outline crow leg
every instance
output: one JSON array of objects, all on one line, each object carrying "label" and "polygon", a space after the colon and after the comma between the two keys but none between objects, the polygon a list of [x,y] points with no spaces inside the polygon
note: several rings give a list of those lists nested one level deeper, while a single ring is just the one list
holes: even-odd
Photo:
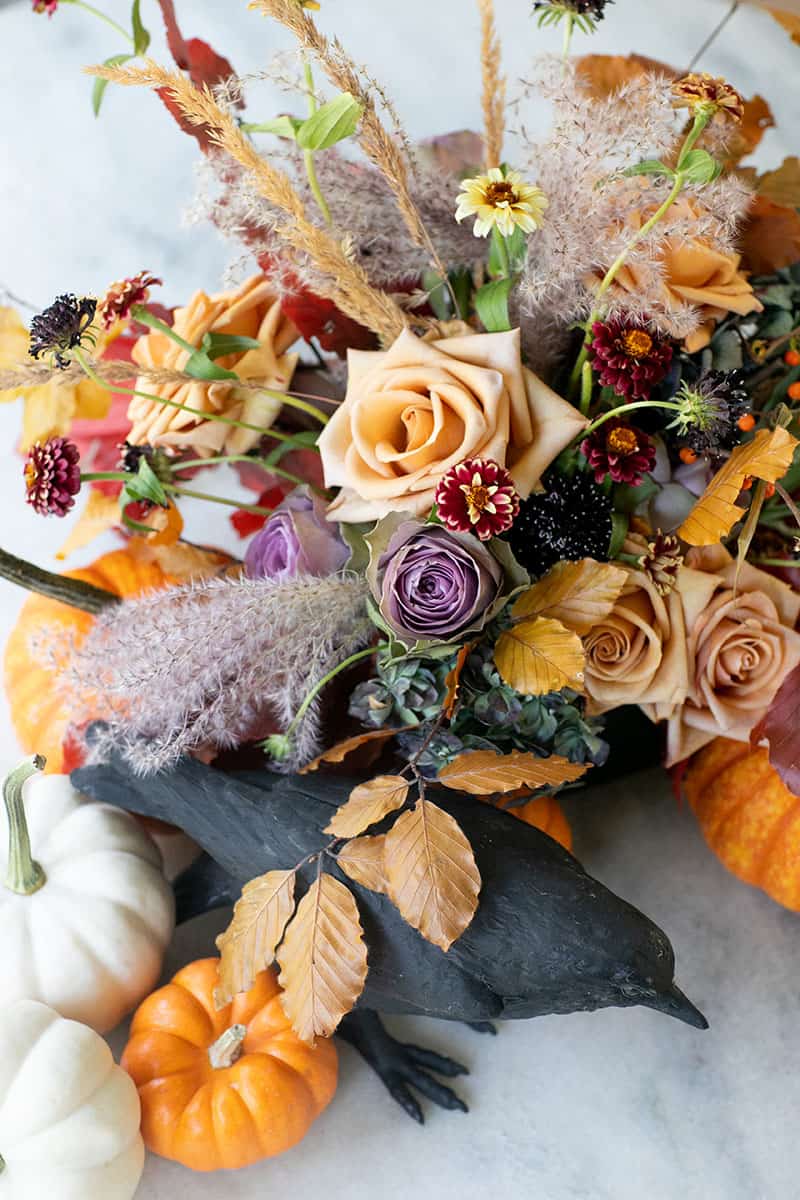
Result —
[{"label": "crow leg", "polygon": [[388,1033],[375,1011],[359,1009],[346,1015],[337,1031],[338,1035],[355,1047],[382,1080],[391,1095],[411,1118],[423,1125],[424,1118],[420,1104],[411,1091],[411,1086],[442,1108],[467,1112],[467,1106],[453,1091],[433,1078],[430,1072],[449,1077],[468,1074],[468,1069],[446,1057],[420,1047],[399,1042]]}]

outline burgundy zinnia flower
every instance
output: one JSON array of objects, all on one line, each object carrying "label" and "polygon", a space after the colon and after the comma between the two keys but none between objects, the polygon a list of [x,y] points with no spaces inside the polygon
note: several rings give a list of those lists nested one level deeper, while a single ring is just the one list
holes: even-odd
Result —
[{"label": "burgundy zinnia flower", "polygon": [[593,339],[589,348],[590,360],[602,386],[613,388],[616,394],[634,399],[647,399],[654,386],[664,378],[670,368],[673,352],[671,343],[643,328],[620,319],[613,319],[607,322],[595,322],[592,326]]},{"label": "burgundy zinnia flower", "polygon": [[28,452],[24,469],[24,477],[27,491],[26,500],[41,515],[64,516],[74,506],[74,497],[80,489],[81,483],[78,448],[64,437],[49,438],[45,443],[37,442]]},{"label": "burgundy zinnia flower", "polygon": [[34,13],[41,14],[47,14],[49,18],[54,15],[58,7],[59,0],[33,0],[32,8]]},{"label": "burgundy zinnia flower", "polygon": [[621,419],[615,419],[606,422],[592,433],[581,445],[581,451],[586,457],[597,483],[602,483],[607,473],[614,482],[637,486],[642,482],[643,476],[653,470],[656,460],[656,445],[644,432],[634,428]]},{"label": "burgundy zinnia flower", "polygon": [[130,316],[132,306],[143,303],[148,299],[150,286],[162,284],[162,280],[142,270],[137,275],[112,283],[99,307],[99,313],[105,328],[109,329],[117,319],[126,319]]},{"label": "burgundy zinnia flower", "polygon": [[519,497],[508,472],[492,459],[467,459],[449,470],[440,481],[435,494],[438,515],[447,528],[455,532],[472,533],[482,540],[486,540],[509,529],[519,511]]}]

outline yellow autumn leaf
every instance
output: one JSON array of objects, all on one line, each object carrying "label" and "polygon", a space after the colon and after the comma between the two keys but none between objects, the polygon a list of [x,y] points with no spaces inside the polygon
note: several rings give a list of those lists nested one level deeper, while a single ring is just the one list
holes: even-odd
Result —
[{"label": "yellow autumn leaf", "polygon": [[367,973],[367,952],[355,898],[345,885],[327,873],[321,873],[304,896],[287,928],[278,956],[280,968],[281,1004],[298,1037],[312,1045],[317,1036],[330,1037],[344,1015],[352,1009],[363,989]]},{"label": "yellow autumn leaf", "polygon": [[358,836],[347,842],[336,855],[336,862],[350,879],[375,892],[386,894],[387,888],[384,860],[385,835]]},{"label": "yellow autumn leaf", "polygon": [[565,561],[559,563],[521,595],[512,608],[512,617],[517,618],[537,616],[552,618],[574,633],[583,636],[610,613],[628,578],[626,570],[609,563],[600,563],[588,557],[576,562]]},{"label": "yellow autumn leaf", "polygon": [[258,973],[271,965],[286,925],[294,910],[295,870],[272,870],[246,884],[236,905],[230,925],[217,939],[217,947],[220,953],[219,978],[220,982],[214,997],[217,1008],[223,1008],[236,995],[251,988]]},{"label": "yellow autumn leaf", "polygon": [[63,560],[76,551],[83,548],[100,536],[120,523],[119,498],[92,488],[89,492],[82,512],[55,556],[59,560]]},{"label": "yellow autumn leaf", "polygon": [[722,467],[712,479],[704,492],[678,530],[678,535],[692,546],[714,545],[726,537],[745,510],[736,504],[746,478],[750,477],[770,483],[779,482],[791,464],[798,441],[785,429],[779,426],[772,430],[762,429],[752,441],[736,447]]},{"label": "yellow autumn leaf", "polygon": [[300,769],[300,774],[310,773],[317,770],[321,765],[326,763],[333,764],[342,762],[356,750],[367,743],[387,741],[410,726],[405,726],[398,728],[385,728],[373,730],[351,736],[337,743],[323,752]]},{"label": "yellow autumn leaf", "polygon": [[523,695],[543,695],[569,687],[582,692],[585,658],[582,643],[577,634],[566,628],[560,621],[543,617],[534,617],[519,621],[501,634],[494,648],[494,660],[503,681]]},{"label": "yellow autumn leaf", "polygon": [[468,926],[477,908],[481,880],[470,844],[455,819],[436,805],[420,797],[413,810],[403,813],[386,836],[384,847],[384,862],[389,896],[405,920],[428,940],[446,951]]},{"label": "yellow autumn leaf", "polygon": [[575,781],[583,776],[589,768],[589,764],[576,764],[556,754],[545,758],[529,752],[513,751],[507,754],[498,754],[491,750],[475,750],[462,753],[438,773],[437,782],[451,789],[481,796],[510,792],[523,787],[534,790],[543,787],[555,787]]},{"label": "yellow autumn leaf", "polygon": [[354,787],[348,799],[336,812],[324,831],[336,837],[355,837],[403,805],[409,790],[409,781],[399,776],[380,776]]}]

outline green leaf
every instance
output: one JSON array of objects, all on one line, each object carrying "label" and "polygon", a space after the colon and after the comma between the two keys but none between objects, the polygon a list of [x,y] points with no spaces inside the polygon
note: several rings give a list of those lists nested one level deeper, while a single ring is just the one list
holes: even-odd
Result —
[{"label": "green leaf", "polygon": [[148,49],[151,39],[151,35],[144,26],[141,20],[140,11],[140,0],[133,0],[131,15],[132,29],[134,44],[134,50],[136,55],[144,55]]},{"label": "green leaf", "polygon": [[613,494],[614,509],[627,514],[633,513],[639,505],[647,501],[660,490],[659,486],[650,475],[645,475],[638,487],[627,484],[617,484],[614,489]]},{"label": "green leaf", "polygon": [[161,482],[158,478],[145,457],[141,457],[137,474],[130,477],[125,484],[124,493],[130,500],[137,501],[144,500],[165,508],[169,503],[167,495]]},{"label": "green leaf", "polygon": [[225,369],[215,364],[204,348],[198,348],[191,354],[183,368],[184,372],[197,379],[205,381],[228,380],[238,380],[236,373]]},{"label": "green leaf", "polygon": [[246,133],[269,133],[295,141],[297,130],[304,124],[303,120],[286,115],[282,115],[274,119],[259,123],[242,122],[240,126],[241,130]]},{"label": "green leaf", "polygon": [[302,448],[316,448],[318,433],[314,430],[306,430],[297,433],[285,441],[280,441],[266,457],[263,461],[266,467],[277,466],[285,455],[295,449]]},{"label": "green leaf", "polygon": [[[105,91],[108,85],[109,81],[99,77],[94,80],[92,91],[92,108],[96,118],[99,114]],[[105,66],[113,66],[120,65],[128,61],[135,56],[127,54],[117,54],[106,59],[103,64]]]},{"label": "green leaf", "polygon": [[212,361],[229,354],[237,353],[260,348],[261,344],[257,339],[246,337],[209,332],[205,334],[202,340],[202,349]]},{"label": "green leaf", "polygon": [[674,171],[660,160],[652,159],[654,160],[644,160],[637,164],[622,171],[622,176],[629,177],[647,175],[657,175],[667,177],[674,177]]},{"label": "green leaf", "polygon": [[689,182],[704,184],[712,182],[722,174],[722,166],[707,151],[699,149],[693,149],[680,159],[678,169]]},{"label": "green leaf", "polygon": [[363,107],[350,93],[344,92],[322,106],[299,126],[296,133],[297,144],[304,150],[318,151],[329,148],[353,134],[362,116]]},{"label": "green leaf", "polygon": [[613,559],[621,550],[627,534],[630,520],[627,513],[619,512],[612,512],[612,532],[608,555],[609,559]]},{"label": "green leaf", "polygon": [[524,263],[526,252],[526,236],[519,227],[515,227],[511,235],[505,238],[495,227],[492,231],[488,264],[488,272],[492,278],[505,277],[505,264],[498,242],[504,241],[508,254],[509,263],[513,273],[521,268]]},{"label": "green leaf", "polygon": [[422,275],[422,287],[428,294],[428,301],[436,317],[442,321],[449,319],[452,315],[450,297],[442,277],[437,271],[427,270]]},{"label": "green leaf", "polygon": [[495,332],[510,330],[510,320],[508,310],[508,299],[511,291],[516,281],[516,277],[498,279],[485,285],[475,293],[475,306],[477,313],[487,332]]},{"label": "green leaf", "polygon": [[128,528],[136,532],[146,534],[158,532],[155,527],[151,527],[139,522],[128,516],[123,508],[121,516],[122,523]]}]

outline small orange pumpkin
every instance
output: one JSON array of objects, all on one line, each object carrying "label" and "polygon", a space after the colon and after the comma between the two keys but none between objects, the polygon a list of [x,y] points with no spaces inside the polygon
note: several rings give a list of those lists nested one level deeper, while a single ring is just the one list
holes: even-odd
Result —
[{"label": "small orange pumpkin", "polygon": [[244,1167],[282,1152],[299,1142],[333,1097],[337,1083],[337,1052],[331,1040],[319,1039],[313,1047],[298,1039],[282,1009],[276,971],[269,969],[260,973],[250,991],[234,998],[233,1003],[216,1012],[213,997],[219,981],[217,957],[191,962],[167,985],[145,1000],[134,1016],[122,1063],[138,1087],[142,1110],[142,1135],[148,1149],[197,1171]]},{"label": "small orange pumpkin", "polygon": [[[47,759],[47,772],[60,774],[63,769],[63,741],[71,715],[69,701],[53,686],[52,671],[32,650],[31,639],[49,635],[51,631],[78,642],[86,636],[94,620],[90,614],[39,594],[32,594],[25,602],[7,642],[5,654],[5,684],[13,726],[24,752],[43,754]],[[171,580],[154,561],[145,561],[123,549],[107,553],[85,568],[67,572],[67,576],[83,580],[123,597],[166,586]]]},{"label": "small orange pumpkin", "polygon": [[731,872],[744,881],[762,889],[778,903],[792,910],[800,911],[800,799],[791,793],[769,762],[768,749],[717,737],[713,742],[693,756],[684,780],[685,793],[709,846]]}]

